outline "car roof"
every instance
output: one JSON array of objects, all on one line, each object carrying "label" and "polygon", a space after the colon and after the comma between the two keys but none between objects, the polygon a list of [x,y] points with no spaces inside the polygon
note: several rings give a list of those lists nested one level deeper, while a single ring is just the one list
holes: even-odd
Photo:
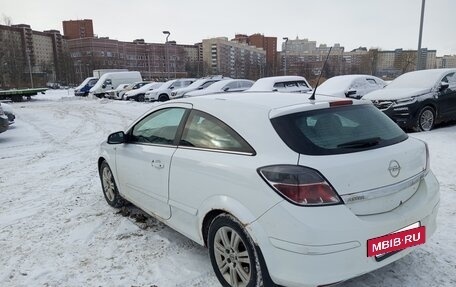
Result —
[{"label": "car roof", "polygon": [[253,84],[253,81],[245,79],[227,79],[225,80],[221,80],[213,84],[206,88],[208,90],[217,90],[222,88],[226,85],[230,83],[237,82],[252,82]]},{"label": "car roof", "polygon": [[[276,116],[293,112],[298,106],[302,110],[308,110],[329,107],[329,103],[333,102],[347,100],[339,98],[317,95],[315,101],[309,100],[310,94],[306,93],[293,93],[271,92],[261,92],[257,93],[233,93],[208,95],[204,97],[187,98],[176,100],[173,102],[188,103],[192,104],[195,109],[200,109],[215,114],[221,113],[223,111],[229,111],[254,110],[260,113],[271,113],[271,116]],[[365,102],[353,100],[354,103]]]},{"label": "car roof", "polygon": [[299,76],[276,76],[274,77],[267,77],[258,79],[252,86],[248,91],[269,91],[273,90],[274,84],[282,82],[299,81],[305,81],[307,84],[307,80],[303,77]]}]

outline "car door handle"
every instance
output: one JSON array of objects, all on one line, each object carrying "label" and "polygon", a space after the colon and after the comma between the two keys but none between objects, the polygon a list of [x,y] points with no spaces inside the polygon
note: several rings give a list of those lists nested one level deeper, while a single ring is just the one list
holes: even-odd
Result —
[{"label": "car door handle", "polygon": [[160,162],[162,161],[158,160],[152,160],[151,165],[158,169],[164,168],[164,164]]}]

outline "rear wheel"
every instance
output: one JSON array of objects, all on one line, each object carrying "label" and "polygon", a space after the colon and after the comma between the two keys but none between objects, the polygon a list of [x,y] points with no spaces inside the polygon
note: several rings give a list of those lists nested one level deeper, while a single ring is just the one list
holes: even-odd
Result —
[{"label": "rear wheel", "polygon": [[415,127],[415,131],[429,131],[433,128],[435,121],[435,112],[433,108],[429,106],[426,106],[422,108],[418,114],[418,115]]},{"label": "rear wheel", "polygon": [[164,94],[162,94],[158,97],[158,101],[163,102],[169,100],[169,99],[168,95]]},{"label": "rear wheel", "polygon": [[208,243],[211,263],[215,273],[222,286],[227,287],[253,287],[262,286],[260,263],[252,241],[240,223],[233,217],[227,214],[223,214],[216,217],[211,224],[209,228],[208,239]]},{"label": "rear wheel", "polygon": [[125,201],[120,195],[117,188],[112,172],[109,166],[106,161],[103,161],[100,167],[99,171],[103,192],[105,198],[108,204],[115,208],[119,208],[125,205]]},{"label": "rear wheel", "polygon": [[144,102],[145,101],[145,97],[144,94],[141,94],[137,96],[136,100],[139,102]]}]

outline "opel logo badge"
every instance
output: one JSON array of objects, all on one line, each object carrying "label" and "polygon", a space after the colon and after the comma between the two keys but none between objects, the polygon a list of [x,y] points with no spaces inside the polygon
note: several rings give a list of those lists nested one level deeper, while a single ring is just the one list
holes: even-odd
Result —
[{"label": "opel logo badge", "polygon": [[399,175],[401,168],[399,164],[396,160],[391,160],[393,161],[390,161],[388,170],[391,176],[395,178]]}]

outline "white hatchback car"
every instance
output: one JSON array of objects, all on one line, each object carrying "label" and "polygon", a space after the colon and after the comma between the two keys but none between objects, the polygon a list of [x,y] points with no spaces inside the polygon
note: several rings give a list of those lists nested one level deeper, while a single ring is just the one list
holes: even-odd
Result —
[{"label": "white hatchback car", "polygon": [[98,166],[105,199],[112,207],[119,207],[129,201],[199,244],[208,246],[211,262],[217,277],[223,286],[314,286],[334,283],[369,272],[398,260],[429,239],[436,229],[436,217],[439,204],[439,185],[429,166],[429,155],[426,143],[406,135],[394,122],[368,102],[319,96],[316,101],[306,100],[301,93],[238,93],[213,95],[171,101],[155,107],[133,123],[127,130],[114,133],[101,145]]}]

